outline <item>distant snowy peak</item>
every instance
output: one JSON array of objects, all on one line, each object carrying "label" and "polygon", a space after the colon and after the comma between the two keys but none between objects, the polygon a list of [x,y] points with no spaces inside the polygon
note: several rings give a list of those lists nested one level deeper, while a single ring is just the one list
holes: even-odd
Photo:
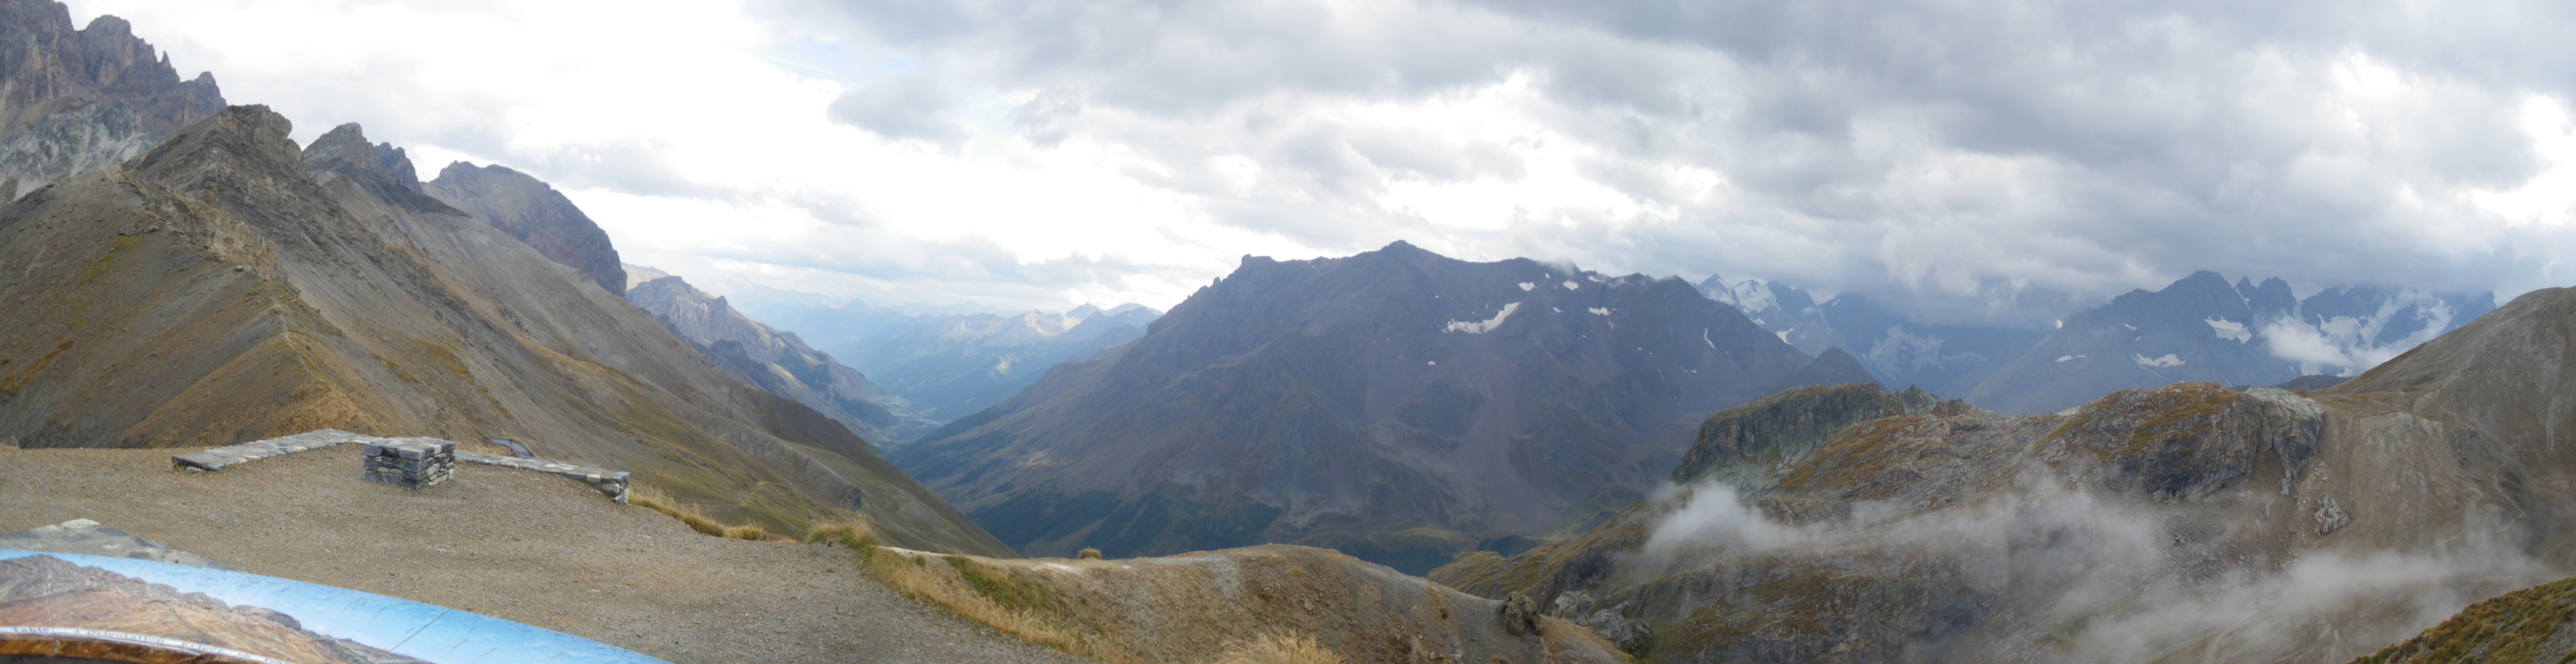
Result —
[{"label": "distant snowy peak", "polygon": [[1755,323],[1807,354],[1815,355],[1837,345],[1840,340],[1809,292],[1779,283],[1747,279],[1729,285],[1721,275],[1712,275],[1697,285],[1698,290],[1709,299],[1735,307]]},{"label": "distant snowy peak", "polygon": [[[2462,295],[2384,288],[2329,288],[2302,300],[2280,278],[2229,280],[2204,270],[2185,277],[2158,291],[2135,290],[2099,307],[2072,315],[2021,359],[1990,374],[1969,395],[1969,401],[2004,412],[2051,412],[2119,389],[2153,387],[2177,381],[2211,381],[2226,385],[2272,385],[2304,375],[2356,375],[2493,309],[2492,294]],[[2082,361],[2086,358],[2131,358],[2131,363]]]}]

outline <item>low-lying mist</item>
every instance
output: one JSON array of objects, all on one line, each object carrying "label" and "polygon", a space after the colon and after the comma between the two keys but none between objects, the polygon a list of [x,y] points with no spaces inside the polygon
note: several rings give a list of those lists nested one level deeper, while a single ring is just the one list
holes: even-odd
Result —
[{"label": "low-lying mist", "polygon": [[[1971,502],[1926,511],[1885,503],[1857,503],[1846,517],[1799,525],[1775,520],[1724,483],[1667,489],[1662,501],[1678,504],[1657,520],[1625,567],[1630,579],[1684,579],[1718,574],[1734,565],[1783,563],[1958,584],[1978,608],[1973,625],[1912,639],[1901,659],[1925,661],[2132,662],[2183,656],[2190,661],[2342,661],[2411,636],[2478,600],[2557,577],[2513,545],[2519,535],[2503,525],[2468,527],[2464,534],[2423,550],[2328,549],[2301,554],[2267,555],[2259,529],[2223,501],[2166,504],[2025,477],[2015,487]],[[2268,498],[2245,490],[2236,497],[2248,504]]]}]

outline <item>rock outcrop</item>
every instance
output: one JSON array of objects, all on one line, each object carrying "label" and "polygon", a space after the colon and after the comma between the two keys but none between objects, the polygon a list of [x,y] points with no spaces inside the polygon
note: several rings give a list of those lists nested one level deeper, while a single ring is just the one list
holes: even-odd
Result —
[{"label": "rock outcrop", "polygon": [[113,16],[103,16],[75,31],[65,4],[43,0],[9,0],[0,3],[0,199],[9,199],[67,177],[128,160],[173,135],[178,129],[222,110],[225,103],[210,72],[183,81],[168,59],[132,33],[130,23]]},{"label": "rock outcrop", "polygon": [[0,312],[18,331],[0,338],[0,436],[29,447],[192,447],[227,444],[327,428],[472,441],[512,437],[557,458],[622,471],[735,519],[757,521],[783,533],[857,505],[896,541],[933,549],[1003,553],[1005,549],[838,424],[795,402],[727,376],[646,314],[492,227],[399,184],[355,126],[334,130],[305,150],[288,141],[288,122],[264,108],[245,105],[198,122],[132,162],[73,177],[0,208]]},{"label": "rock outcrop", "polygon": [[[532,247],[547,258],[577,270],[609,294],[624,293],[627,282],[619,256],[606,233],[566,197],[535,177],[498,165],[480,167],[458,161],[443,168],[436,179],[422,184],[412,177],[412,189],[456,207]],[[408,176],[414,172],[409,160],[389,151],[383,159],[395,173]]]},{"label": "rock outcrop", "polygon": [[926,436],[892,456],[1013,545],[1030,554],[1069,554],[1085,545],[1118,556],[1219,548],[1270,541],[1326,546],[1409,571],[1427,570],[1454,553],[1499,538],[1547,531],[1637,498],[1659,480],[1690,426],[1711,411],[1745,402],[1813,360],[1677,279],[1613,277],[1524,260],[1469,264],[1399,243],[1346,258],[1287,261],[1248,256],[1239,271],[1193,295],[1136,340],[1097,360],[1062,364],[1019,396]]}]

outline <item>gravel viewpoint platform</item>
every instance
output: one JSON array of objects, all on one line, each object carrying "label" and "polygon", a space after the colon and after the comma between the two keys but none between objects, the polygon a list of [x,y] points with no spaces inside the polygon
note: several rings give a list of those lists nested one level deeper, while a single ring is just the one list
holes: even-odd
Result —
[{"label": "gravel viewpoint platform", "polygon": [[173,469],[170,450],[0,449],[0,534],[85,519],[246,572],[358,590],[470,611],[589,638],[681,664],[748,662],[1084,662],[966,623],[910,600],[863,576],[853,552],[830,546],[742,541],[701,536],[656,511],[615,504],[584,483],[511,468],[460,464],[448,481],[416,491],[360,480],[360,445],[338,445],[201,472]]}]

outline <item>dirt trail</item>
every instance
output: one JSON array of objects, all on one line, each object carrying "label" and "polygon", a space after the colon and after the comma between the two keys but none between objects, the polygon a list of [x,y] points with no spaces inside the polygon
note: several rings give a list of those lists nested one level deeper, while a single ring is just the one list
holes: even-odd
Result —
[{"label": "dirt trail", "polygon": [[857,559],[846,549],[817,545],[766,543],[705,537],[652,510],[615,505],[579,482],[517,470],[462,464],[451,481],[421,492],[361,481],[357,446],[343,446],[254,462],[215,473],[174,472],[167,459],[175,450],[19,450],[0,446],[0,533],[84,518],[248,572],[359,590],[462,609],[589,638],[681,664],[752,662],[1086,662],[971,625],[918,604],[861,575]]}]

